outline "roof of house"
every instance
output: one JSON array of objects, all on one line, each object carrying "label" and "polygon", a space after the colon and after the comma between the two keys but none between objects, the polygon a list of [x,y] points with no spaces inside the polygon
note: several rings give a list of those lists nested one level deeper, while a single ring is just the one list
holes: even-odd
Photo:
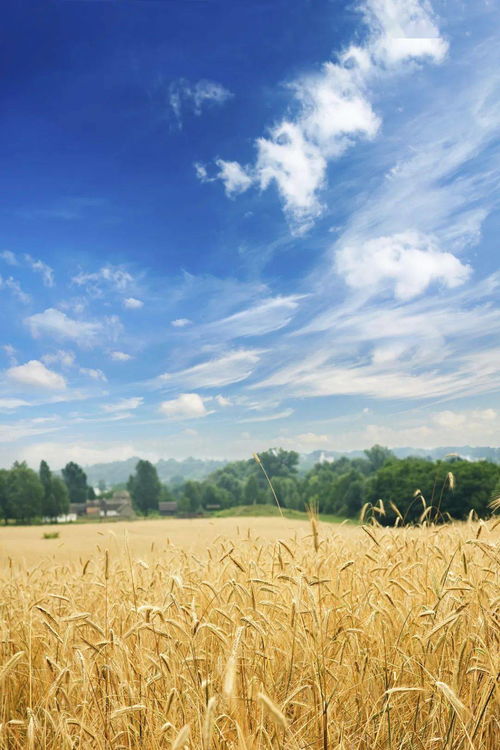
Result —
[{"label": "roof of house", "polygon": [[160,501],[159,504],[159,510],[162,511],[175,511],[177,508],[177,502],[175,501]]}]

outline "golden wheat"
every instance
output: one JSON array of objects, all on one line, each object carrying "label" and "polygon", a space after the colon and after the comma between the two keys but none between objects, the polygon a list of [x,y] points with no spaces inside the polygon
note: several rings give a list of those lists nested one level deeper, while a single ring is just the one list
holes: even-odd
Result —
[{"label": "golden wheat", "polygon": [[436,527],[384,529],[375,524],[354,530],[314,523],[283,539],[283,522],[266,519],[267,539],[250,532],[216,537],[203,550],[158,543],[139,557],[119,535],[83,559],[44,559],[33,565],[14,559],[4,566],[0,595],[0,750],[82,750],[259,750],[264,748],[338,750],[494,750],[500,746],[500,566],[499,527],[493,521]]}]

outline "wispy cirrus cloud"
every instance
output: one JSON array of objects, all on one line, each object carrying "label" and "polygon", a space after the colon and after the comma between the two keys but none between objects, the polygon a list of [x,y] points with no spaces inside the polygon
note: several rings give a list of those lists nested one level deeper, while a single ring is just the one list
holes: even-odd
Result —
[{"label": "wispy cirrus cloud", "polygon": [[189,113],[199,117],[205,108],[216,105],[220,106],[233,97],[233,94],[220,83],[206,79],[202,79],[196,82],[191,82],[183,78],[172,82],[169,86],[168,98],[169,106],[176,120],[178,127],[182,128],[184,119]]},{"label": "wispy cirrus cloud", "polygon": [[262,352],[257,350],[241,349],[232,351],[177,372],[161,374],[154,382],[158,386],[164,386],[172,384],[180,384],[194,388],[217,388],[246,380],[252,373],[259,362]]},{"label": "wispy cirrus cloud", "polygon": [[268,135],[258,138],[256,144],[257,157],[254,165],[242,165],[235,161],[216,160],[216,174],[210,175],[205,165],[195,164],[198,177],[205,182],[217,179],[222,180],[229,196],[246,191],[253,184],[264,190],[272,184],[276,185],[286,213],[296,230],[303,233],[322,212],[320,193],[325,186],[328,163],[341,156],[357,139],[373,139],[380,129],[381,119],[371,106],[371,88],[376,86],[379,78],[403,69],[409,61],[426,60],[438,63],[444,59],[449,45],[442,37],[428,4],[419,0],[364,0],[360,6],[369,33],[364,45],[352,45],[334,61],[326,61],[317,73],[302,76],[288,85],[293,95],[292,106],[296,115],[285,118],[269,129]]}]

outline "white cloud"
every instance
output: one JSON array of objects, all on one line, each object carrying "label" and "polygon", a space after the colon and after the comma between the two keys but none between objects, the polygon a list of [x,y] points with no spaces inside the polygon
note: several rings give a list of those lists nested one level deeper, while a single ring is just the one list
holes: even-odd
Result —
[{"label": "white cloud", "polygon": [[430,449],[441,446],[484,445],[498,445],[500,438],[500,429],[499,412],[493,409],[466,409],[462,411],[448,410],[429,415],[428,420],[423,422],[421,416],[419,420],[414,417],[395,425],[379,424],[372,424],[367,426],[366,430],[356,437],[359,444],[368,445],[376,443],[380,443],[390,447],[407,446],[423,449]]},{"label": "white cloud", "polygon": [[171,325],[176,328],[182,328],[187,326],[191,324],[192,320],[185,318],[180,318],[172,321],[171,320]]},{"label": "white cloud", "polygon": [[180,79],[171,83],[169,87],[169,104],[176,118],[179,128],[182,128],[183,116],[186,113],[194,113],[197,117],[201,115],[204,107],[208,105],[221,105],[231,98],[233,94],[219,83],[210,80],[202,79],[193,84],[185,79]]},{"label": "white cloud", "polygon": [[144,400],[143,397],[132,397],[128,398],[124,398],[117,402],[110,404],[106,404],[101,407],[105,412],[110,413],[133,410],[141,406]]},{"label": "white cloud", "polygon": [[66,339],[73,340],[82,345],[89,345],[95,342],[102,328],[101,324],[76,320],[71,318],[64,313],[54,308],[48,308],[44,312],[35,314],[25,319],[33,337],[48,336],[57,339]]},{"label": "white cloud", "polygon": [[18,265],[18,262],[16,256],[13,252],[9,250],[5,250],[5,251],[0,252],[0,258],[10,265],[14,266]]},{"label": "white cloud", "polygon": [[53,287],[55,282],[54,279],[54,272],[52,268],[41,260],[34,259],[31,255],[25,254],[24,258],[29,265],[33,270],[41,275],[44,285],[48,287]]},{"label": "white cloud", "polygon": [[118,351],[112,351],[110,355],[112,360],[122,362],[128,361],[132,359],[132,355],[129,354],[124,352]]},{"label": "white cloud", "polygon": [[159,408],[160,412],[167,417],[183,419],[187,419],[204,417],[209,414],[205,406],[202,398],[196,393],[185,393],[174,399],[162,402]]},{"label": "white cloud", "polygon": [[14,346],[10,344],[6,344],[1,347],[4,351],[8,359],[10,364],[13,365],[17,364],[16,355],[16,350]]},{"label": "white cloud", "polygon": [[21,399],[13,398],[0,398],[0,410],[8,411],[17,409],[17,408],[31,405],[26,401]]},{"label": "white cloud", "polygon": [[[16,423],[12,423],[0,424],[0,443],[8,445],[24,439],[33,437],[51,432],[57,431],[60,427],[45,427],[37,426],[33,420],[23,420]],[[6,453],[8,446],[2,452],[2,456],[0,460],[5,466],[6,462]],[[17,449],[15,455],[15,460],[20,460],[19,452]],[[39,461],[36,468],[38,469]]]},{"label": "white cloud", "polygon": [[123,302],[124,307],[128,309],[139,309],[143,307],[144,303],[140,300],[133,297],[129,297],[124,299]]},{"label": "white cloud", "polygon": [[239,423],[255,423],[272,421],[282,419],[286,419],[294,413],[294,409],[290,408],[282,411],[283,412],[267,414],[262,416],[252,417],[246,418],[239,420]]},{"label": "white cloud", "polygon": [[4,288],[9,290],[20,302],[24,304],[28,304],[31,300],[30,295],[24,292],[20,284],[17,280],[12,277],[8,277],[7,279],[3,279],[0,275],[0,289]]},{"label": "white cloud", "polygon": [[[38,468],[41,460],[45,459],[54,470],[61,469],[67,462],[74,461],[83,466],[118,461],[123,461],[138,455],[146,455],[139,447],[128,444],[111,444],[91,442],[74,443],[60,442],[44,442],[25,447],[20,454],[20,458],[27,461],[30,466]],[[157,456],[147,455],[151,460],[157,460]]]},{"label": "white cloud", "polygon": [[450,253],[441,251],[433,239],[414,231],[407,232],[368,240],[362,246],[348,245],[338,250],[336,256],[336,269],[350,287],[375,293],[389,284],[394,289],[395,297],[404,300],[417,296],[426,290],[430,284],[436,281],[449,288],[453,288],[465,282],[472,269]]},{"label": "white cloud", "polygon": [[227,407],[232,405],[232,404],[231,400],[219,394],[219,395],[215,396],[215,400],[217,404],[221,407]]},{"label": "white cloud", "polygon": [[72,351],[62,350],[58,350],[58,351],[44,355],[41,358],[44,363],[49,365],[52,364],[56,364],[60,365],[64,367],[72,367],[75,363],[75,355]]},{"label": "white cloud", "polygon": [[298,308],[298,303],[301,298],[298,294],[291,296],[280,296],[263,300],[246,309],[209,324],[205,327],[205,331],[216,336],[219,341],[221,337],[232,338],[263,335],[281,329],[289,324]]},{"label": "white cloud", "polygon": [[434,423],[440,427],[456,430],[461,430],[463,427],[469,429],[469,425],[481,425],[485,428],[495,425],[498,420],[499,414],[492,408],[480,410],[472,410],[460,412],[449,410],[441,411],[435,414],[432,418]]},{"label": "white cloud", "polygon": [[218,168],[217,172],[213,176],[209,176],[206,167],[199,163],[195,163],[195,168],[198,179],[202,182],[206,183],[221,180],[224,185],[226,193],[230,198],[246,191],[253,183],[253,179],[241,165],[237,162],[218,159],[214,162]]},{"label": "white cloud", "polygon": [[202,388],[220,387],[245,380],[251,375],[260,358],[261,352],[253,350],[237,350],[178,372],[162,374],[156,381],[160,384],[166,384],[172,382],[180,383],[191,387]]},{"label": "white cloud", "polygon": [[256,140],[257,157],[254,165],[243,166],[237,162],[216,160],[217,172],[211,177],[204,165],[195,165],[199,179],[206,183],[218,179],[223,182],[229,196],[246,191],[252,183],[264,190],[274,181],[278,189],[287,215],[298,233],[305,231],[322,211],[319,193],[325,185],[328,162],[338,157],[359,138],[373,138],[379,130],[380,120],[373,110],[370,102],[371,90],[388,68],[394,69],[408,60],[427,59],[437,63],[443,60],[447,49],[425,0],[367,0],[361,6],[368,29],[368,36],[364,46],[352,46],[336,60],[324,63],[319,73],[300,77],[290,85],[296,115],[284,119],[270,129],[268,135]]},{"label": "white cloud", "polygon": [[20,385],[51,390],[62,390],[66,388],[66,382],[63,376],[55,372],[50,370],[41,362],[37,360],[31,360],[25,364],[9,368],[6,372],[8,379]]},{"label": "white cloud", "polygon": [[104,292],[103,288],[110,288],[117,292],[123,292],[133,284],[134,280],[133,276],[121,266],[108,265],[101,268],[96,272],[87,273],[81,272],[76,275],[72,278],[72,282],[77,285],[85,287],[88,292],[97,297],[103,296]]},{"label": "white cloud", "polygon": [[432,10],[428,2],[420,0],[365,0],[362,6],[369,26],[373,29],[372,54],[383,63],[387,65],[398,64],[409,58],[430,58],[436,62],[441,62],[447,54],[449,44],[441,37],[437,23],[432,14]]},{"label": "white cloud", "polygon": [[107,378],[103,371],[99,369],[87,368],[80,368],[79,370],[80,374],[87,376],[94,380],[102,381],[103,382],[107,382]]},{"label": "white cloud", "polygon": [[331,443],[331,438],[325,434],[318,434],[311,432],[290,436],[285,436],[281,435],[275,438],[272,442],[281,447],[288,447],[301,453],[305,453],[310,452],[316,449],[325,448],[325,446]]}]

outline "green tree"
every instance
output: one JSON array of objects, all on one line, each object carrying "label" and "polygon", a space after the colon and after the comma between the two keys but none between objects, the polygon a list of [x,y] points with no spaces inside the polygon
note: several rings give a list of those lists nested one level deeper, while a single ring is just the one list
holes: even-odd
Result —
[{"label": "green tree", "polygon": [[372,473],[378,471],[389,459],[394,458],[394,454],[389,449],[378,444],[376,444],[369,449],[366,449],[364,452],[369,462]]},{"label": "green tree", "polygon": [[145,515],[154,510],[158,510],[158,505],[162,487],[155,466],[150,462],[146,460],[139,460],[136,466],[135,474],[130,476],[127,484],[127,488],[131,495],[135,509]]},{"label": "green tree", "polygon": [[64,481],[60,477],[52,476],[50,490],[51,506],[50,511],[46,515],[52,518],[57,518],[58,516],[65,515],[69,512],[69,495],[67,487]]},{"label": "green tree", "polygon": [[47,462],[43,459],[40,464],[39,471],[39,477],[44,489],[44,494],[42,502],[42,513],[49,516],[50,515],[47,511],[47,508],[50,502],[51,484],[52,477],[52,473]]},{"label": "green tree", "polygon": [[220,506],[220,508],[229,508],[232,504],[232,498],[229,492],[216,484],[209,482],[204,482],[202,486],[202,504],[205,509],[210,509],[214,507]]},{"label": "green tree", "polygon": [[272,483],[278,499],[280,506],[293,509],[299,509],[300,505],[300,498],[298,488],[298,484],[296,478],[278,476],[280,477],[273,478]]},{"label": "green tree", "polygon": [[13,517],[18,521],[25,522],[29,522],[36,518],[41,516],[42,510],[42,502],[44,494],[44,488],[36,472],[28,468],[25,462],[21,463],[16,462],[8,474],[7,487],[7,499],[12,512]]},{"label": "green tree", "polygon": [[70,462],[63,468],[62,473],[63,479],[67,485],[70,501],[73,503],[84,503],[87,499],[88,488],[86,475],[82,468],[75,462]]},{"label": "green tree", "polygon": [[243,495],[244,505],[250,505],[256,504],[259,502],[260,490],[258,482],[256,476],[252,474],[247,480],[244,486]]},{"label": "green tree", "polygon": [[192,480],[188,480],[184,485],[181,505],[184,513],[185,512],[192,514],[199,512],[202,504],[202,483]]},{"label": "green tree", "polygon": [[4,469],[0,469],[0,514],[3,519],[5,524],[7,524],[9,519],[13,515],[8,494],[8,487],[9,471]]},{"label": "green tree", "polygon": [[299,458],[299,454],[295,451],[287,451],[280,448],[269,450],[259,454],[260,460],[270,479],[280,476],[291,476],[296,475]]}]

